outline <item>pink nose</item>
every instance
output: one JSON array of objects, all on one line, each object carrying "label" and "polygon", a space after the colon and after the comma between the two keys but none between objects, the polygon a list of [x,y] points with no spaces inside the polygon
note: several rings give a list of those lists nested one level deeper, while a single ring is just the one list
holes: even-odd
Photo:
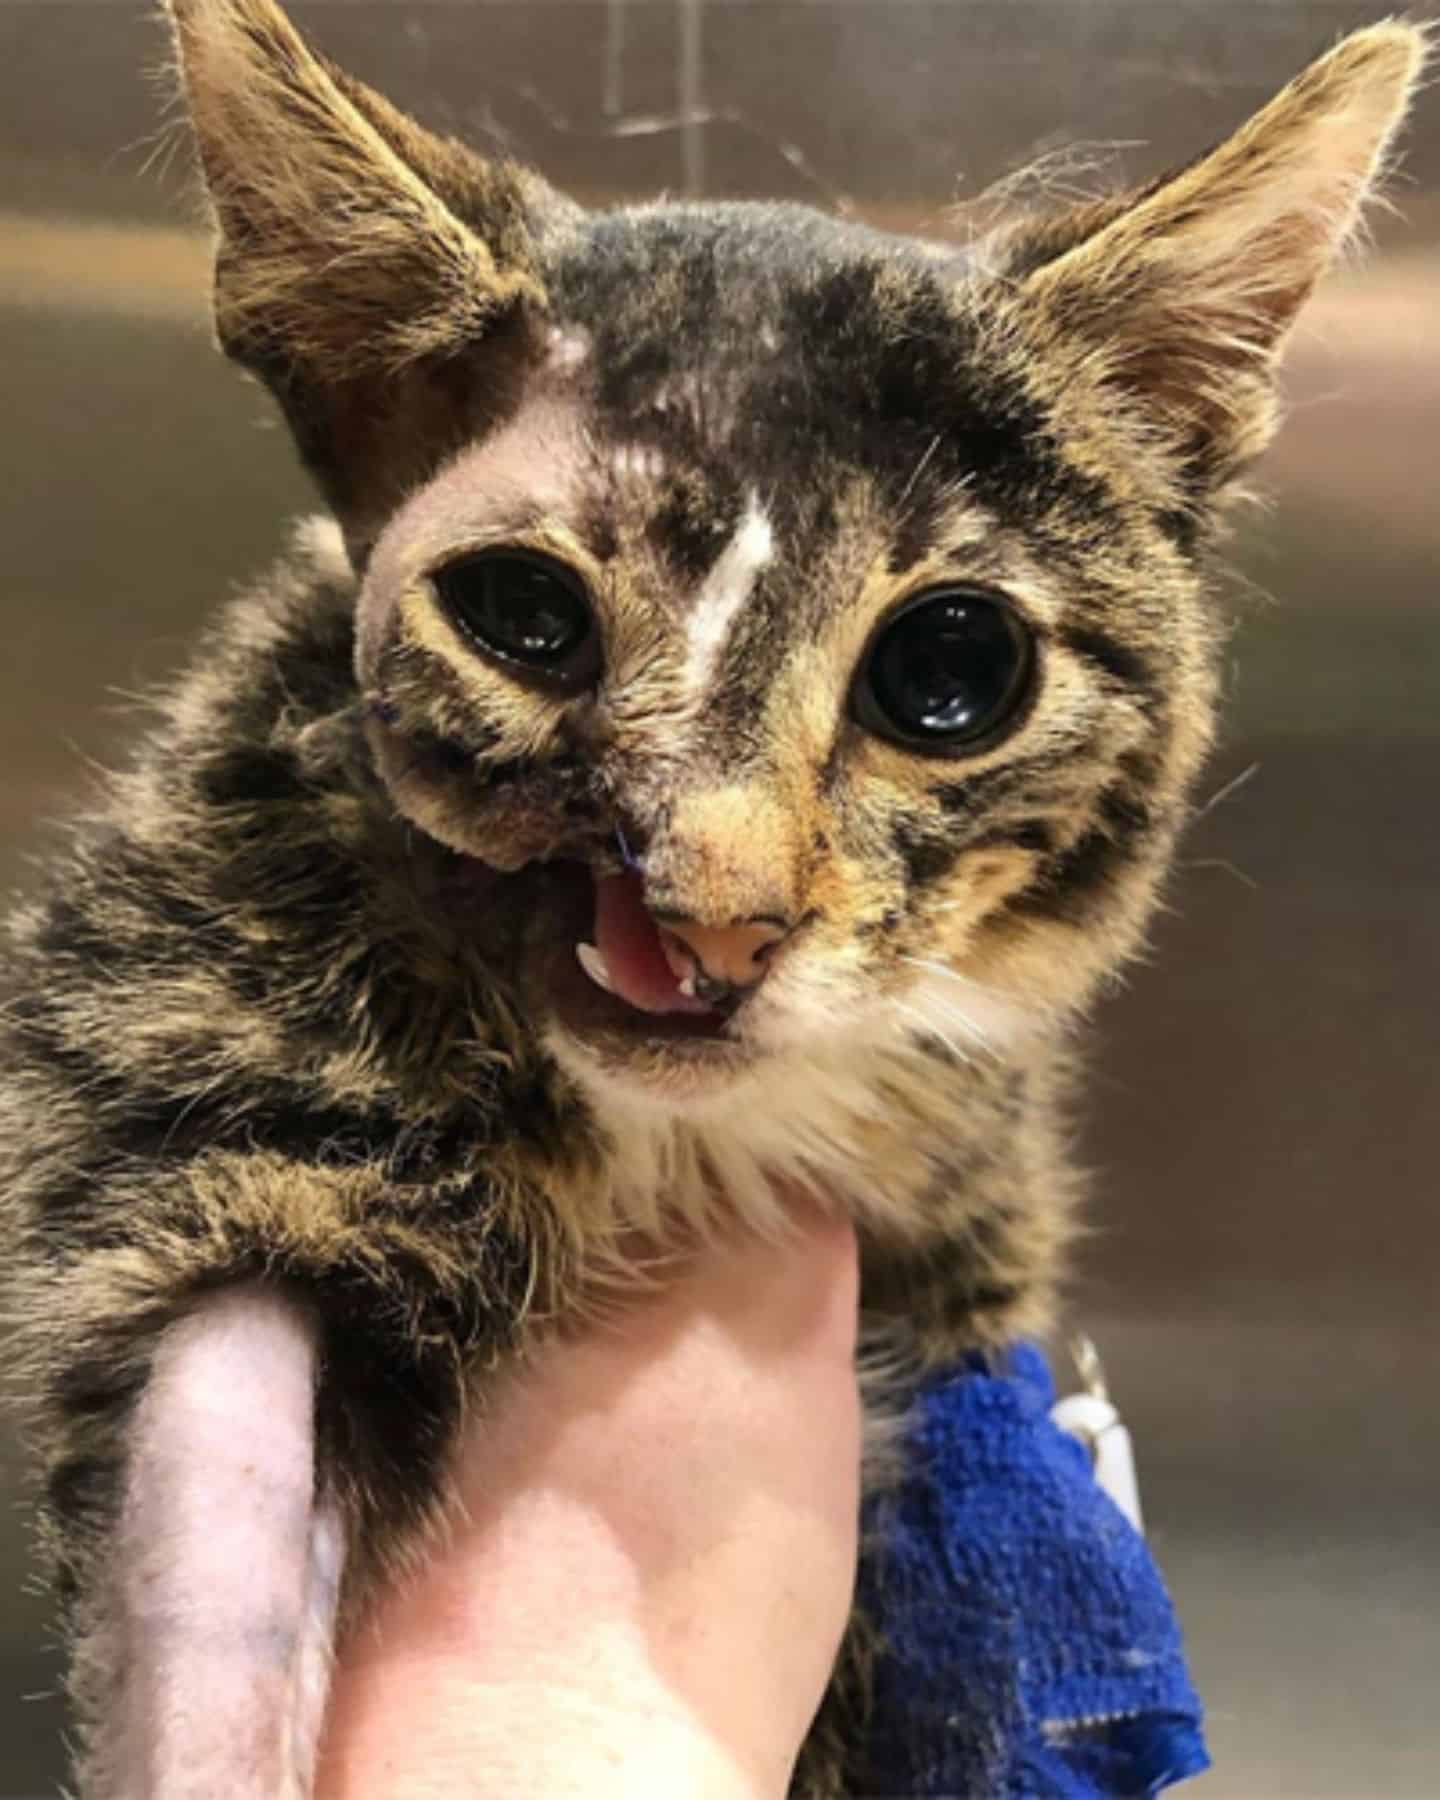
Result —
[{"label": "pink nose", "polygon": [[787,934],[787,928],[779,922],[764,919],[723,927],[712,927],[699,924],[666,922],[660,925],[661,945],[677,979],[699,976],[710,983],[735,988],[754,986],[764,975],[768,954]]}]

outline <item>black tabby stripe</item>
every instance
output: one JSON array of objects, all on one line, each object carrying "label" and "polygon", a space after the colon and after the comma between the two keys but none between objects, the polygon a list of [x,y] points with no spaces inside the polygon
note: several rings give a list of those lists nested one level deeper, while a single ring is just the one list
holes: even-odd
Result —
[{"label": "black tabby stripe", "polygon": [[196,776],[197,792],[207,805],[223,808],[292,804],[303,796],[304,787],[293,752],[288,750],[243,744],[221,751],[200,764]]},{"label": "black tabby stripe", "polygon": [[1036,879],[1009,902],[1012,910],[1027,916],[1075,917],[1084,913],[1096,896],[1107,888],[1139,854],[1152,828],[1152,817],[1146,804],[1127,788],[1116,786],[1104,791],[1097,802],[1098,822],[1085,831],[1075,843],[1043,865]]},{"label": "black tabby stripe", "polygon": [[1062,628],[1058,636],[1067,648],[1117,683],[1134,691],[1151,704],[1159,700],[1160,690],[1147,660],[1136,648],[1093,626]]},{"label": "black tabby stripe", "polygon": [[942,877],[951,870],[965,847],[963,843],[939,836],[911,818],[902,816],[891,828],[891,843],[904,869],[907,886],[914,887],[926,885]]},{"label": "black tabby stripe", "polygon": [[738,484],[711,471],[690,470],[673,480],[648,524],[646,534],[682,582],[692,586],[700,583],[712,568],[739,526],[742,508],[742,493]]},{"label": "black tabby stripe", "polygon": [[1158,529],[1175,544],[1185,556],[1193,557],[1198,549],[1201,529],[1201,521],[1196,509],[1181,506],[1154,510],[1150,515]]},{"label": "black tabby stripe", "polygon": [[1054,850],[1054,828],[1044,819],[1030,818],[998,826],[974,840],[973,847],[977,849],[1017,849],[1033,854],[1048,855]]},{"label": "black tabby stripe", "polygon": [[976,815],[1002,801],[1015,799],[1022,803],[1030,802],[1032,796],[1026,791],[1029,784],[1073,762],[1073,751],[1061,748],[1034,754],[1012,764],[999,765],[941,784],[930,790],[937,805],[946,813],[962,817]]}]

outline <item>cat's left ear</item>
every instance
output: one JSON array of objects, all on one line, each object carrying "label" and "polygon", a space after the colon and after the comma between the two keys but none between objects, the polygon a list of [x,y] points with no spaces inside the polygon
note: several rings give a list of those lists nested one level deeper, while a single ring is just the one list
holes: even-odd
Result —
[{"label": "cat's left ear", "polygon": [[1355,231],[1364,201],[1384,169],[1387,149],[1418,80],[1427,46],[1423,31],[1403,23],[1386,23],[1355,33],[1314,64],[1221,146],[1122,205],[1108,202],[1076,214],[1079,240],[1068,243],[1052,221],[1041,255],[1018,233],[1013,270],[1022,304],[1036,309],[1048,340],[1074,348],[1102,392],[1135,409],[1196,499],[1212,494],[1261,451],[1276,426],[1274,368],[1281,345],[1315,282]]}]

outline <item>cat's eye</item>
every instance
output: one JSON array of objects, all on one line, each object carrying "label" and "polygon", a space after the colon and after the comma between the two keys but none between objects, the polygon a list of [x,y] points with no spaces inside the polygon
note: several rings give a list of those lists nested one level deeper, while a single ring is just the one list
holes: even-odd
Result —
[{"label": "cat's eye", "polygon": [[851,713],[866,729],[900,744],[934,755],[979,749],[1016,719],[1030,690],[1035,662],[1033,641],[1027,627],[1003,597],[981,589],[955,585],[924,590],[886,621],[869,647],[858,670],[851,696]]},{"label": "cat's eye", "polygon": [[559,561],[528,549],[497,548],[478,551],[444,565],[432,573],[432,582],[446,612],[463,635],[490,657],[543,678],[551,684],[574,690],[595,680],[600,668],[600,640],[595,618],[580,576]]}]

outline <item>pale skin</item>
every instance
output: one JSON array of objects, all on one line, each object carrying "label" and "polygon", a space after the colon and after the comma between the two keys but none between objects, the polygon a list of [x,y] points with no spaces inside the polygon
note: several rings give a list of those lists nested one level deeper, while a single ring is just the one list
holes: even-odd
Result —
[{"label": "pale skin", "polygon": [[708,1251],[618,1318],[544,1350],[469,1429],[457,1462],[462,1513],[444,1553],[391,1595],[345,1648],[336,1674],[317,1791],[320,1800],[627,1799],[782,1800],[802,1740],[820,1702],[849,1611],[857,1553],[860,1411],[855,1377],[856,1249],[849,1227],[814,1219],[782,1246],[755,1240]]}]

